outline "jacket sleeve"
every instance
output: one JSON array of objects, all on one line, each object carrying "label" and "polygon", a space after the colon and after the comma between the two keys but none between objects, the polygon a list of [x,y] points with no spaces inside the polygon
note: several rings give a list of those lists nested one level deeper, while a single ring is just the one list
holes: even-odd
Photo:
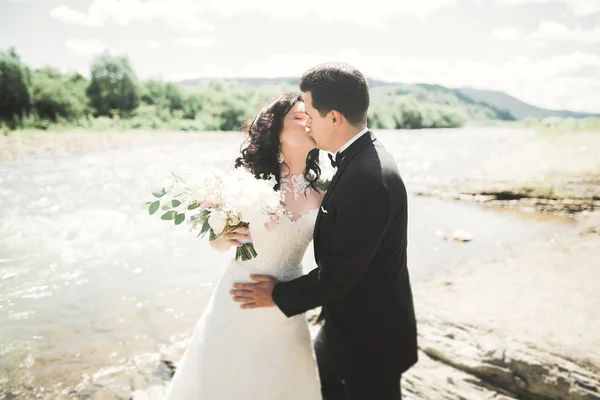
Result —
[{"label": "jacket sleeve", "polygon": [[273,300],[286,316],[290,317],[327,303],[343,298],[356,287],[372,262],[390,222],[391,207],[389,194],[385,186],[373,176],[366,174],[360,174],[352,177],[336,188],[335,203],[336,215],[331,236],[323,246],[323,255],[320,261],[321,268],[316,268],[306,275],[290,281],[278,283],[273,290]]}]

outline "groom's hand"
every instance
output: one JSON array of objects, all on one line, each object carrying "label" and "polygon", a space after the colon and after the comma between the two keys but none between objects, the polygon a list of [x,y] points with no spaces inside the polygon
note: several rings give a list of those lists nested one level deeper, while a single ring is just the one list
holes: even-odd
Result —
[{"label": "groom's hand", "polygon": [[240,303],[242,309],[248,309],[270,307],[275,306],[272,296],[273,288],[279,281],[274,277],[267,275],[261,275],[253,274],[249,277],[258,283],[236,283],[232,286],[235,288],[229,292],[233,297],[234,301]]}]

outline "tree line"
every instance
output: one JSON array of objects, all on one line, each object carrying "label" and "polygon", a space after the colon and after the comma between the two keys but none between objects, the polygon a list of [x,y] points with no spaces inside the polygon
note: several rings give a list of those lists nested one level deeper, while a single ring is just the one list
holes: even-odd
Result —
[{"label": "tree line", "polygon": [[[7,51],[0,51],[0,130],[13,130],[22,128],[51,129],[78,127],[88,129],[153,129],[227,131],[238,130],[242,124],[252,118],[262,104],[281,93],[299,90],[293,85],[270,85],[255,87],[230,81],[212,80],[201,81],[197,86],[189,88],[175,83],[162,80],[139,80],[127,56],[115,55],[106,52],[95,57],[90,67],[90,79],[78,73],[64,73],[52,67],[32,69],[23,62],[13,47]],[[452,108],[421,104],[413,99],[399,97],[373,103],[368,114],[369,126],[376,129],[412,129],[462,126],[468,119],[464,114]]]}]

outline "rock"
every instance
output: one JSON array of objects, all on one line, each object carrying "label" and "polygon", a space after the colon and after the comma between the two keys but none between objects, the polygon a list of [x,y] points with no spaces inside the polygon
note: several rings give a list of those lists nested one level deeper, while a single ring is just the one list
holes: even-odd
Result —
[{"label": "rock", "polygon": [[458,241],[464,242],[468,242],[473,240],[473,235],[470,233],[466,231],[462,230],[457,230],[453,231],[451,236],[453,240]]},{"label": "rock", "polygon": [[120,398],[113,392],[112,391],[105,388],[101,388],[93,393],[89,398],[92,400],[116,400]]},{"label": "rock", "polygon": [[464,325],[459,326],[451,323],[433,319],[420,319],[418,324],[420,348],[426,355],[458,370],[474,376],[492,387],[498,388],[506,394],[515,394],[516,398],[548,400],[600,400],[600,369],[592,368],[521,342],[505,336],[501,336],[483,328]]},{"label": "rock", "polygon": [[166,371],[170,378],[172,378],[174,375],[176,370],[176,366],[172,361],[164,359],[162,359],[161,358],[160,363],[166,370]]},{"label": "rock", "polygon": [[579,234],[582,236],[587,235],[596,235],[600,234],[600,212],[593,212],[587,211],[580,216],[580,224],[581,226]]},{"label": "rock", "polygon": [[516,396],[490,385],[477,377],[454,368],[431,358],[424,353],[420,351],[418,363],[403,375],[402,384],[403,398],[411,400],[458,400],[471,399],[475,400],[484,399],[507,400],[517,400]]}]

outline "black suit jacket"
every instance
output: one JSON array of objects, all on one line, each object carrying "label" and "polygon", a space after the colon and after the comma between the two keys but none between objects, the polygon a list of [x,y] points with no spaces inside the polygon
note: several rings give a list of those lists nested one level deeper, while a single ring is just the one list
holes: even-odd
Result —
[{"label": "black suit jacket", "polygon": [[417,334],[411,289],[407,267],[407,193],[394,160],[371,131],[362,136],[342,153],[343,158],[323,200],[317,219],[314,235],[315,258],[318,267],[308,274],[291,281],[278,283],[273,290],[273,298],[278,307],[289,317],[323,305],[321,317],[326,319],[324,327],[331,353],[343,373],[350,374],[366,369],[383,373],[401,373],[417,362]]}]

